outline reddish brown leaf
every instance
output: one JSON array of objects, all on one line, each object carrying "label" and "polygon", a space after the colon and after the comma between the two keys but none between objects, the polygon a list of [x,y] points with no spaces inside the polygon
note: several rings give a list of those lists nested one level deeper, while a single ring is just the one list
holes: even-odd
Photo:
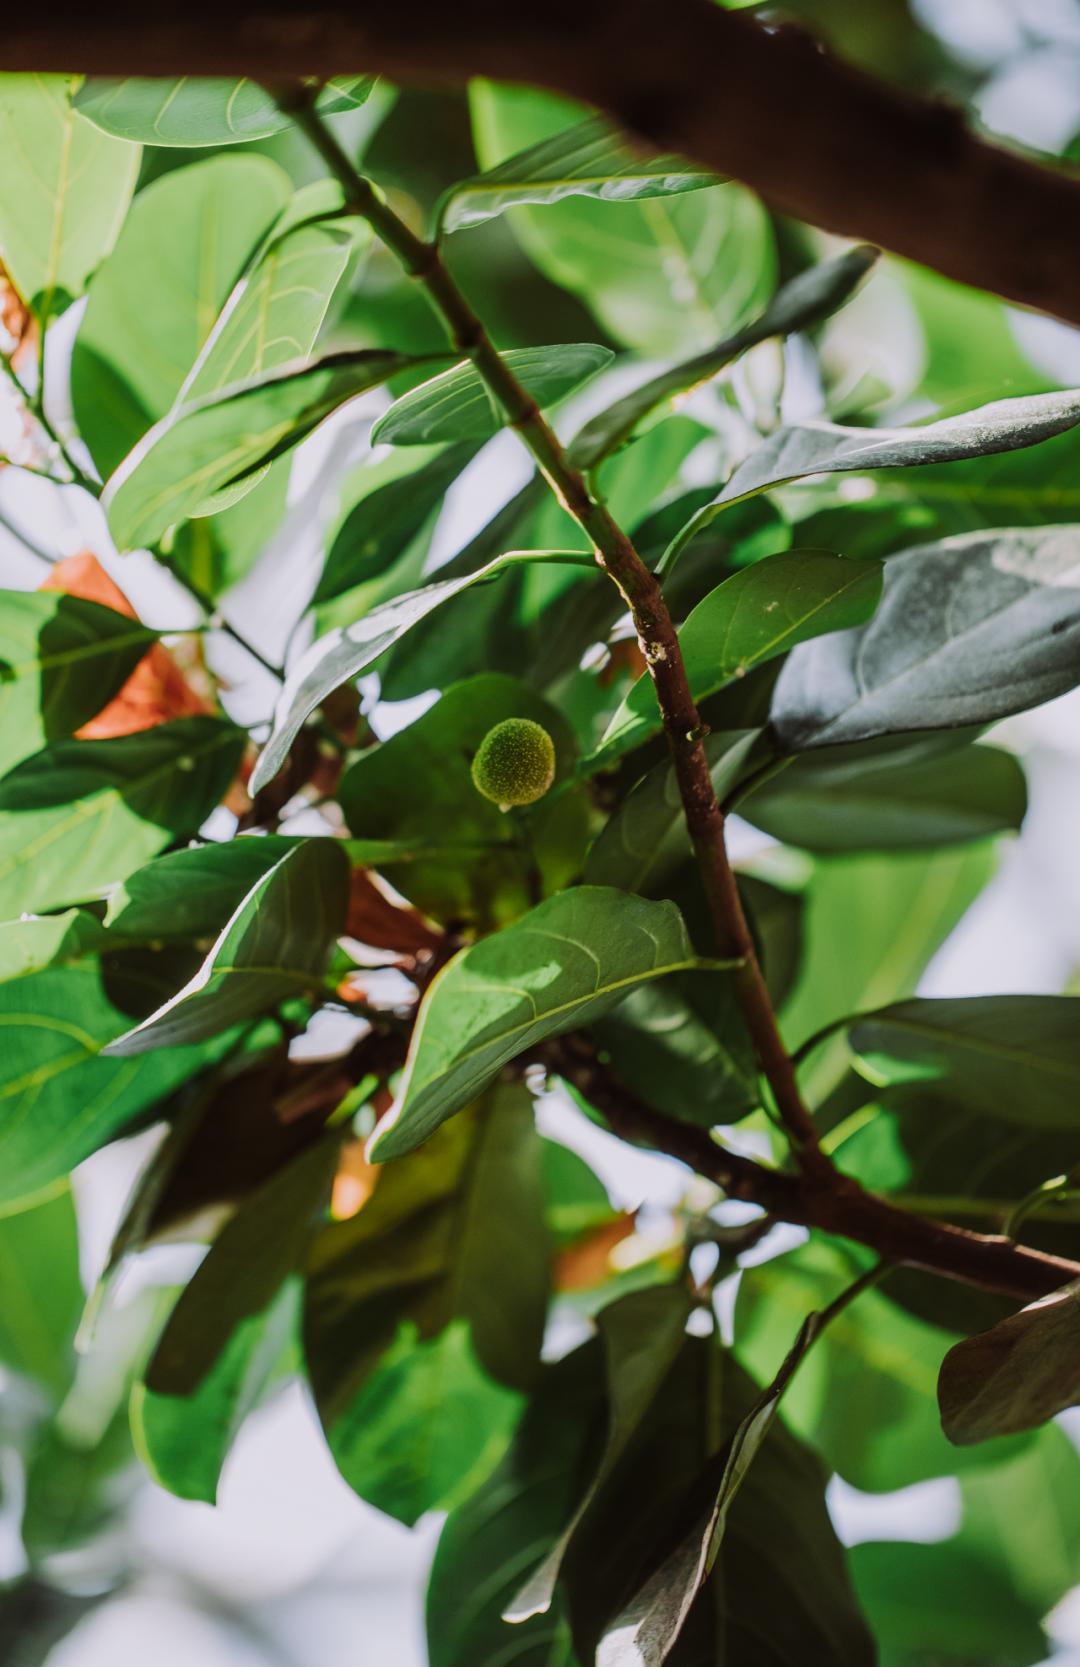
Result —
[{"label": "reddish brown leaf", "polygon": [[[114,699],[77,732],[80,739],[104,739],[136,733],[172,719],[212,712],[214,708],[193,689],[167,649],[156,643],[140,662]],[[91,552],[85,551],[57,563],[40,589],[64,592],[109,607],[129,617],[138,617],[128,599]]]},{"label": "reddish brown leaf", "polygon": [[554,1278],[555,1287],[561,1292],[588,1289],[602,1283],[611,1274],[610,1255],[617,1245],[635,1232],[635,1216],[631,1213],[623,1213],[562,1251],[555,1259]]},{"label": "reddish brown leaf", "polygon": [[429,925],[417,911],[407,906],[396,904],[381,890],[367,869],[357,868],[353,871],[350,904],[345,934],[371,947],[410,956],[437,949],[443,935]]}]

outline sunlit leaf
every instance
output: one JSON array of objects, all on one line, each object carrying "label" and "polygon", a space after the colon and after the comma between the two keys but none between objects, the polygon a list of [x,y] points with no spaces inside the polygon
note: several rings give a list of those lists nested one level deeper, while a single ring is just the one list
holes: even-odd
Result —
[{"label": "sunlit leaf", "polygon": [[[488,439],[507,423],[507,419],[472,363],[463,362],[402,395],[372,426],[371,442],[402,445]],[[609,348],[583,343],[511,350],[502,356],[521,384],[541,408],[554,404],[610,362],[614,356]]]},{"label": "sunlit leaf", "polygon": [[377,1130],[371,1156],[384,1162],[413,1148],[492,1080],[503,1065],[541,1040],[601,1016],[635,985],[699,965],[678,910],[671,903],[650,902],[604,887],[580,887],[547,900],[514,925],[459,953],[429,986],[414,1031],[404,1078],[392,1117]]},{"label": "sunlit leaf", "polygon": [[[222,145],[265,138],[288,127],[290,118],[281,112],[272,94],[255,80],[182,77],[167,79],[89,77],[75,95],[75,107],[104,132],[158,146],[201,146]],[[368,77],[342,77],[329,81],[319,94],[315,106],[323,116],[353,109],[364,103],[374,82]]]}]

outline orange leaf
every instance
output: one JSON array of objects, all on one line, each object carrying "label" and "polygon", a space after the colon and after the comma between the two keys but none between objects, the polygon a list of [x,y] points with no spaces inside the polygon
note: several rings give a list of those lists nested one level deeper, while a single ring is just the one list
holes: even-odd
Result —
[{"label": "orange leaf", "polygon": [[555,1259],[554,1284],[559,1291],[570,1291],[588,1289],[602,1283],[611,1273],[610,1255],[617,1245],[635,1232],[635,1216],[631,1213],[623,1213],[562,1251]]},{"label": "orange leaf", "polygon": [[[167,649],[156,643],[138,664],[116,696],[92,719],[76,733],[80,739],[105,739],[139,732],[173,719],[212,712],[214,708],[193,689]],[[92,553],[85,550],[56,564],[40,589],[61,591],[100,604],[132,618],[138,617],[127,597]]]}]

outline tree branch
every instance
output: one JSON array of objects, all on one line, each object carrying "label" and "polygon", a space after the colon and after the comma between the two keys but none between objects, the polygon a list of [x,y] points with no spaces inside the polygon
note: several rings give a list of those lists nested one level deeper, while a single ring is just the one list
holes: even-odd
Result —
[{"label": "tree branch", "polygon": [[776,208],[833,231],[871,241],[960,280],[1080,325],[1080,171],[1043,166],[970,134],[959,114],[939,101],[912,97],[829,54],[802,31],[765,26],[747,12],[728,12],[711,0],[627,0],[550,0],[543,6],[509,7],[501,0],[464,0],[445,8],[411,6],[404,0],[327,0],[305,7],[296,0],[235,0],[226,8],[206,0],[159,0],[150,13],[136,0],[115,0],[88,10],[72,0],[56,0],[45,13],[22,7],[4,21],[4,69],[121,75],[244,75],[267,79],[375,71],[401,82],[459,84],[476,75],[543,86],[606,109],[630,130],[664,149],[675,149],[751,186]]},{"label": "tree branch", "polygon": [[757,1204],[777,1219],[844,1237],[871,1248],[889,1262],[910,1266],[1028,1303],[1080,1277],[1080,1264],[1042,1253],[1001,1236],[979,1234],[951,1224],[914,1215],[865,1190],[859,1183],[835,1171],[829,1185],[770,1169],[717,1145],[707,1130],[662,1115],[640,1101],[602,1064],[588,1038],[578,1035],[545,1044],[538,1054],[547,1067],[575,1086],[621,1138],[653,1147],[679,1160],[720,1187],[730,1197]]},{"label": "tree branch", "polygon": [[364,218],[419,283],[444,324],[455,348],[467,357],[530,451],[560,502],[578,522],[593,545],[596,561],[618,587],[630,612],[654,687],[675,771],[690,836],[695,849],[720,953],[740,959],[735,991],[780,1118],[801,1166],[826,1184],[836,1171],[823,1151],[781,1037],[726,850],[724,824],[702,742],[705,733],[688,682],[679,641],[659,583],[602,502],[594,498],[581,472],[570,465],[563,447],[537,405],[506,364],[444,264],[438,246],[418,239],[359,173],[316,112],[311,87],[280,94],[281,108],[289,111],[342,185],[348,210]]}]

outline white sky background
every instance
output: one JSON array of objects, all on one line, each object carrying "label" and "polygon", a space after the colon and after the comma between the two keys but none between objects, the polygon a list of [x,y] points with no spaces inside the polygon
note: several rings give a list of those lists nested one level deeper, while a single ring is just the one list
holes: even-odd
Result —
[{"label": "white sky background", "polygon": [[[427,1519],[412,1534],[361,1503],[340,1479],[300,1387],[294,1386],[249,1421],[226,1465],[218,1508],[180,1502],[146,1481],[110,1554],[136,1572],[129,1586],[89,1615],[50,1655],[53,1667],[342,1667],[424,1667],[422,1587],[440,1525]],[[1080,824],[1080,696],[1080,691],[999,727],[996,738],[1024,753],[1031,807],[1022,835],[1005,850],[998,875],[927,970],[922,993],[1056,992],[1080,963],[1080,879],[1075,830]],[[1055,145],[1080,127],[1080,5],[1073,0],[916,0],[919,14],[980,65],[1003,62],[979,101],[987,125],[1035,145]],[[224,611],[273,659],[314,583],[322,530],[311,504],[334,502],[320,487],[362,454],[367,423],[384,401],[378,393],[358,402],[301,449],[294,472],[290,514],[256,575],[227,597]],[[20,526],[53,556],[93,547],[149,623],[168,629],[195,623],[191,601],[148,557],[112,555],[99,508],[89,498],[8,470],[0,474],[0,518]],[[958,1522],[957,1486],[948,1479],[873,1498],[834,1482],[829,1498],[844,1538],[947,1538]],[[584,1150],[622,1206],[671,1204],[681,1193],[685,1177],[675,1164],[624,1147],[555,1104],[544,1120]],[[494,446],[451,494],[437,530],[433,565],[456,549],[525,478],[525,465],[509,435]],[[80,1193],[88,1270],[99,1265],[136,1164],[137,1142],[108,1149],[83,1166]],[[1012,324],[1028,356],[1065,385],[1080,385],[1080,332],[1019,314]],[[235,683],[229,709],[240,721],[253,722],[268,712],[274,683],[234,645],[218,639],[213,663]],[[0,525],[0,586],[37,585],[47,570]],[[1056,1667],[1080,1667],[1080,1597],[1055,1615]],[[16,1571],[17,1545],[10,1502],[0,1514],[0,1579]],[[51,360],[60,373],[77,316],[73,310],[53,334]],[[408,720],[417,703],[383,714],[382,734]],[[9,439],[10,407],[0,397],[0,450]],[[50,409],[64,425],[62,374]],[[762,837],[745,828],[747,844]]]}]

